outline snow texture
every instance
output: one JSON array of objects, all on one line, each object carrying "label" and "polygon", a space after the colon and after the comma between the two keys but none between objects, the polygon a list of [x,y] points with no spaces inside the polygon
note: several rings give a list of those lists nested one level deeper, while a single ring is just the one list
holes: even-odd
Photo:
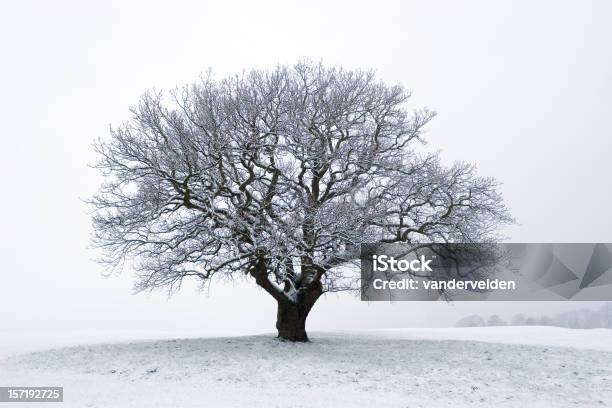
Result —
[{"label": "snow texture", "polygon": [[76,346],[24,354],[13,354],[0,361],[0,385],[64,386],[64,407],[299,407],[378,407],[502,406],[507,407],[602,407],[612,405],[612,330],[577,330],[543,327],[482,328],[420,329],[396,329],[359,332],[311,333],[312,342],[305,344],[282,342],[269,335],[176,339]]}]

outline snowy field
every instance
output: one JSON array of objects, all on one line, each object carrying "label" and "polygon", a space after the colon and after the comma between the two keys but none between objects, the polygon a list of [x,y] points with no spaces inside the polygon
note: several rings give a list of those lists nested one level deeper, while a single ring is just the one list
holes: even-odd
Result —
[{"label": "snowy field", "polygon": [[[447,407],[451,406],[504,407],[597,407],[612,406],[612,330],[576,330],[545,327],[505,327],[501,328],[398,329],[361,332],[311,333],[312,343],[294,344],[282,342],[269,335],[172,339],[126,342],[127,338],[115,338],[124,342],[74,346],[24,354],[14,344],[10,352],[8,342],[0,343],[5,355],[0,362],[0,385],[45,385],[64,386],[65,401],[63,407],[342,407]],[[102,336],[90,342],[111,340]],[[56,338],[53,346],[60,345],[62,339]],[[20,407],[41,405],[19,403]],[[25,349],[45,346],[31,344]]]}]

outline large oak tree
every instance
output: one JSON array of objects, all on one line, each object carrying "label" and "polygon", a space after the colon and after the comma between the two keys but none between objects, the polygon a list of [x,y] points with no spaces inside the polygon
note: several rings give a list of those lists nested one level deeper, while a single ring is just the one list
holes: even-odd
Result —
[{"label": "large oak tree", "polygon": [[100,157],[98,165],[107,179],[93,199],[95,240],[104,250],[104,261],[119,269],[128,259],[137,272],[136,289],[166,288],[174,292],[188,276],[206,282],[217,275],[240,274],[251,279],[278,302],[277,328],[280,338],[295,341],[307,341],[305,321],[315,302],[326,292],[356,289],[358,278],[352,263],[359,258],[359,244],[377,242],[491,242],[500,224],[511,221],[494,179],[476,176],[473,166],[460,162],[445,168],[437,155],[422,150],[422,129],[435,115],[427,110],[407,111],[406,104],[411,94],[400,85],[390,86],[376,79],[374,73],[301,62],[292,67],[280,66],[270,71],[253,70],[247,74],[216,80],[210,75],[167,94],[148,91],[132,109],[132,118],[95,145]]}]

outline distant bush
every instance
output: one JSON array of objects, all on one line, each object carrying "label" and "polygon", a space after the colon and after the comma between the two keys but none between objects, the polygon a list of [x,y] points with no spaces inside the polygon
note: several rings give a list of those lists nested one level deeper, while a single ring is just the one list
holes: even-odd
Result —
[{"label": "distant bush", "polygon": [[481,327],[486,326],[486,322],[485,321],[481,316],[477,315],[471,315],[463,318],[457,322],[457,327]]},{"label": "distant bush", "polygon": [[[551,326],[582,329],[601,328],[612,328],[612,303],[608,303],[599,309],[582,309],[566,312],[553,316],[527,316],[521,313],[514,316],[508,325],[515,326]],[[502,319],[497,315],[492,315],[487,319],[478,315],[470,315],[459,320],[455,326],[460,327],[506,326],[508,323]]]}]

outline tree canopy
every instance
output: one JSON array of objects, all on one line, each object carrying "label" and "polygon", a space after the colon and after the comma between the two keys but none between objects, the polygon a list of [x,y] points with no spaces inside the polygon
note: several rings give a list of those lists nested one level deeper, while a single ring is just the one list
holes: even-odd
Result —
[{"label": "tree canopy", "polygon": [[107,178],[94,200],[95,241],[105,249],[104,261],[116,268],[133,259],[138,289],[167,288],[175,291],[186,276],[206,281],[217,275],[247,274],[279,302],[298,303],[309,296],[315,300],[322,292],[354,289],[358,279],[341,266],[358,258],[359,244],[377,242],[489,242],[495,239],[499,225],[512,221],[494,179],[478,176],[473,166],[462,162],[445,167],[437,154],[422,150],[423,128],[435,115],[427,109],[409,111],[406,106],[411,94],[402,86],[382,83],[372,71],[350,70],[302,61],[294,66],[280,66],[272,70],[254,70],[241,75],[218,79],[207,73],[197,81],[168,93],[148,91],[131,110],[132,117],[95,146],[101,160],[97,164]]}]

